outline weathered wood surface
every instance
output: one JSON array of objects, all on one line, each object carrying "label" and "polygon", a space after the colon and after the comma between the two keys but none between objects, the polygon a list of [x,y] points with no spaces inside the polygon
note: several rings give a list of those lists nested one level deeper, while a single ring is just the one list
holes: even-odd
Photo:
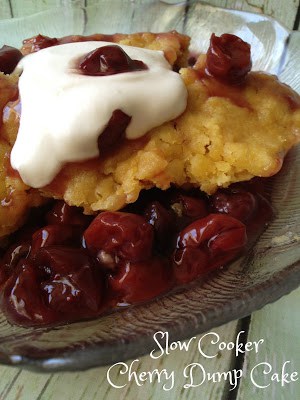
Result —
[{"label": "weathered wood surface", "polygon": [[[142,357],[135,364],[134,370],[140,372],[166,369],[169,373],[173,370],[175,371],[174,388],[168,391],[163,390],[162,386],[166,383],[166,388],[170,387],[172,379],[167,380],[163,379],[161,383],[156,382],[152,383],[147,382],[140,387],[134,382],[128,383],[127,375],[119,375],[120,368],[115,368],[111,376],[111,381],[117,386],[127,385],[122,389],[113,388],[107,381],[107,375],[108,367],[97,368],[85,372],[48,374],[37,374],[15,368],[0,367],[0,399],[11,400],[16,399],[21,400],[47,399],[55,400],[59,399],[70,400],[103,399],[107,400],[124,399],[160,399],[167,400],[184,398],[189,399],[198,398],[199,392],[205,394],[203,398],[211,398],[216,400],[222,398],[224,392],[228,391],[227,385],[225,381],[213,384],[206,382],[199,388],[183,389],[184,384],[190,381],[183,376],[184,368],[192,362],[200,362],[209,373],[214,371],[227,372],[230,368],[232,355],[232,351],[221,351],[215,359],[208,359],[201,356],[197,349],[198,339],[204,335],[200,335],[192,343],[188,352],[176,350],[167,355],[157,359],[153,359],[149,356]],[[213,330],[226,342],[234,341],[238,330],[238,322],[233,322]],[[203,339],[203,349],[208,354],[215,352],[215,347],[210,344],[209,337]],[[127,361],[127,365],[130,365],[131,361]]]},{"label": "weathered wood surface", "polygon": [[[204,2],[217,6],[241,10],[267,14],[277,19],[291,29],[294,27],[295,20],[299,4],[299,0],[249,0],[245,1],[235,0],[208,0]],[[97,4],[98,0],[1,0],[0,5],[0,19],[15,17],[21,17],[56,7],[77,5],[78,6],[84,6]],[[141,2],[146,2],[152,0],[135,0],[136,3]],[[118,2],[120,0],[110,0],[110,3]],[[168,0],[169,3],[176,2],[176,0]]]},{"label": "weathered wood surface", "polygon": [[[286,372],[300,371],[300,315],[298,308],[300,297],[300,288],[288,296],[252,314],[248,331],[248,341],[257,341],[264,338],[264,342],[259,348],[259,353],[247,352],[243,361],[236,358],[234,351],[222,351],[215,359],[208,359],[200,355],[196,346],[197,340],[204,335],[199,335],[192,345],[188,352],[175,351],[156,360],[149,356],[141,357],[138,366],[138,371],[152,371],[156,368],[160,370],[175,371],[174,389],[166,392],[162,388],[163,382],[146,383],[142,387],[133,382],[122,389],[115,389],[107,381],[107,367],[97,368],[90,371],[75,373],[38,374],[16,368],[0,366],[0,400],[17,400],[96,399],[164,399],[207,399],[220,400],[229,399],[246,400],[253,399],[296,400],[300,398],[300,380],[283,386],[281,382],[270,382],[271,374],[265,375],[259,370],[259,376],[252,374],[256,383],[262,386],[271,385],[264,389],[256,387],[251,379],[251,370],[263,362],[268,362],[274,371],[280,374],[284,363],[290,361],[286,366]],[[267,14],[277,19],[289,28],[299,29],[298,0],[250,0],[246,1],[232,0],[210,0],[209,4],[231,8]],[[82,6],[96,4],[97,0],[0,0],[0,19],[25,16],[51,8],[76,5]],[[206,382],[199,387],[184,389],[183,385],[188,382],[183,375],[184,367],[193,362],[201,363],[207,372],[227,372],[235,368],[243,368],[243,374],[237,393],[230,392],[228,383],[224,380],[219,383]],[[234,341],[238,333],[246,326],[240,321],[235,321],[211,331],[218,333],[224,342]],[[117,373],[121,370],[115,370],[112,376],[116,385],[126,384],[125,377]],[[205,348],[210,347],[207,338]],[[148,0],[136,0],[136,2],[147,2]],[[110,0],[112,4],[119,0]]]},{"label": "weathered wood surface", "polygon": [[[299,311],[300,297],[300,288],[273,304],[265,306],[263,309],[252,314],[251,319],[248,336],[249,341],[263,338],[265,342],[261,347],[261,351],[257,354],[250,352],[246,354],[244,366],[246,379],[242,380],[239,389],[237,400],[247,400],[249,399],[262,400],[268,399],[273,400],[295,400],[300,399],[300,375],[298,381],[291,383],[271,382],[271,375],[276,372],[281,376],[282,370],[285,362],[287,363],[285,368],[286,372],[290,374],[294,371],[300,372],[300,315]],[[263,362],[269,363],[273,371],[265,375],[262,372],[264,367],[268,372],[270,367],[267,365],[256,368],[253,372],[253,376],[256,383],[260,386],[265,386],[264,389],[256,387],[251,380],[251,370]]]}]

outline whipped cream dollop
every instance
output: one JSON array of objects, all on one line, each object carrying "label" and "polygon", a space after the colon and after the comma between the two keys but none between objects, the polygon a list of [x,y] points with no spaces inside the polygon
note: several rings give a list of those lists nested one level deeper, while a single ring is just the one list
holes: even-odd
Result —
[{"label": "whipped cream dollop", "polygon": [[11,166],[19,172],[23,181],[31,187],[38,188],[50,184],[65,163],[90,159],[99,155],[98,138],[107,125],[113,113],[117,109],[132,117],[126,131],[126,138],[131,139],[139,138],[153,128],[177,117],[186,109],[187,93],[186,88],[179,74],[173,71],[162,52],[122,45],[118,45],[133,59],[140,60],[147,65],[148,70],[121,73],[107,76],[90,76],[81,74],[76,68],[79,59],[97,48],[113,44],[106,42],[92,41],[71,43],[50,47],[24,57],[18,65],[16,71],[22,73],[19,79],[19,89],[22,108],[17,139],[11,153]]}]

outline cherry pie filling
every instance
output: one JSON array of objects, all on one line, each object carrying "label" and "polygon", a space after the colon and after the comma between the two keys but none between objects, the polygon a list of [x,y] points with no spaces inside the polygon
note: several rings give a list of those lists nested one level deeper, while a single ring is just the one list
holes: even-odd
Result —
[{"label": "cherry pie filling", "polygon": [[238,257],[267,225],[273,214],[272,207],[258,186],[260,180],[236,185],[220,190],[210,197],[197,190],[185,191],[173,188],[166,191],[154,189],[143,192],[137,202],[118,212],[101,212],[95,217],[84,215],[79,208],[69,206],[62,201],[55,201],[46,207],[33,211],[26,225],[13,236],[11,246],[2,254],[0,272],[0,288],[1,306],[11,322],[23,325],[38,325],[64,323],[94,317],[121,305],[137,304],[154,298],[178,286],[184,285],[221,267]]}]

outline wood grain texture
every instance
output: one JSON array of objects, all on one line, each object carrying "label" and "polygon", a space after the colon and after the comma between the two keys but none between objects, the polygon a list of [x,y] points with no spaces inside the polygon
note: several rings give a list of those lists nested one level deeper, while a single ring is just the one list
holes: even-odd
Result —
[{"label": "wood grain texture", "polygon": [[[209,1],[203,1],[212,5],[234,9],[260,13],[264,13],[277,19],[287,27],[292,29],[294,25],[296,13],[299,6],[299,0],[287,0],[283,1],[277,0],[249,0],[245,1],[235,0],[211,0]],[[31,0],[27,1],[19,0],[2,0],[0,3],[0,19],[15,17],[20,17],[46,10],[50,8],[66,6],[86,6],[98,4],[99,0]],[[135,3],[148,3],[152,0],[136,0]],[[116,0],[111,0],[112,5]]]},{"label": "wood grain texture", "polygon": [[[252,314],[251,322],[248,336],[248,340],[258,340],[262,337],[265,342],[260,348],[258,355],[252,352],[247,353],[244,366],[246,379],[242,379],[237,400],[253,399],[260,400],[270,399],[283,400],[289,399],[292,400],[300,399],[300,355],[299,338],[300,316],[299,310],[300,298],[300,288],[272,305],[268,305],[263,309]],[[281,382],[271,382],[271,373],[278,372],[281,377],[282,366],[287,360],[289,362],[286,367],[286,372],[291,373],[298,370],[298,381],[282,385]],[[264,375],[262,371],[263,366],[256,369],[257,373],[253,373],[254,379],[260,386],[270,385],[264,389],[256,387],[251,380],[251,371],[255,366],[262,362],[267,362],[271,365],[273,370],[270,374]]]},{"label": "wood grain texture", "polygon": [[11,18],[12,16],[11,4],[10,4],[9,0],[2,0],[0,3],[0,19],[4,19]]},{"label": "wood grain texture", "polygon": [[294,25],[295,18],[299,4],[298,0],[253,0],[242,1],[238,0],[212,0],[206,2],[212,5],[233,9],[246,11],[266,14],[276,19],[282,23],[291,30]]},{"label": "wood grain texture", "polygon": [[12,12],[12,17],[21,17],[30,15],[39,12],[58,7],[79,6],[84,6],[86,1],[82,0],[25,0],[27,1],[19,0],[5,0],[10,4]]},{"label": "wood grain texture", "polygon": [[[231,369],[233,355],[232,351],[224,350],[219,352],[217,358],[209,359],[201,356],[197,348],[199,339],[205,335],[201,334],[192,342],[188,352],[176,350],[155,360],[149,356],[140,357],[138,362],[134,363],[134,368],[137,372],[159,370],[165,369],[170,373],[175,370],[174,388],[166,392],[161,387],[166,383],[168,388],[171,383],[163,379],[160,384],[156,379],[153,383],[147,382],[142,386],[138,386],[135,382],[128,383],[127,375],[120,375],[120,367],[114,368],[111,378],[115,385],[126,385],[122,390],[114,388],[108,383],[107,376],[108,367],[102,367],[83,372],[73,373],[45,374],[38,374],[22,370],[0,366],[0,400],[32,400],[36,399],[43,400],[55,400],[59,399],[70,400],[82,400],[103,399],[107,400],[124,399],[162,400],[175,399],[198,399],[200,392],[203,399],[210,398],[217,400],[222,400],[228,393],[229,388],[225,381],[218,383],[205,382],[198,388],[183,389],[183,385],[190,381],[183,376],[184,368],[191,363],[196,362],[201,363],[207,372],[226,372]],[[234,341],[238,330],[238,322],[236,321],[211,330],[220,336],[221,340],[226,342]],[[202,340],[204,353],[211,354],[216,353],[216,347],[210,343],[211,338],[206,337]],[[126,365],[130,365],[132,360],[128,360]]]}]

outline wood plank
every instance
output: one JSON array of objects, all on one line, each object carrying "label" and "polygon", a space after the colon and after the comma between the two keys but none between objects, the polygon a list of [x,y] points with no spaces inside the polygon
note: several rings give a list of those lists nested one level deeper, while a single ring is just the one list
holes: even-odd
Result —
[{"label": "wood plank", "polygon": [[[107,377],[108,366],[77,373],[39,374],[23,370],[18,374],[18,368],[0,367],[0,384],[5,385],[0,393],[5,393],[0,399],[11,400],[15,399],[24,400],[55,400],[60,399],[69,400],[102,399],[111,400],[120,399],[167,400],[183,398],[193,400],[199,399],[199,391],[203,399],[210,398],[217,400],[223,399],[224,392],[228,392],[228,387],[225,381],[218,383],[205,382],[199,387],[183,389],[183,386],[191,380],[183,375],[184,368],[193,362],[201,363],[206,372],[228,372],[231,368],[233,355],[232,351],[224,350],[219,352],[215,345],[210,344],[212,336],[203,336],[206,334],[200,334],[192,341],[188,352],[175,350],[168,355],[164,355],[156,359],[149,356],[140,357],[138,362],[134,363],[134,370],[140,372],[166,369],[169,374],[174,370],[174,387],[166,392],[162,387],[165,383],[167,388],[171,387],[171,380],[162,379],[160,383],[155,379],[153,383],[147,382],[140,387],[134,382],[128,383],[127,375],[120,375],[120,367],[114,368],[110,376],[113,383],[117,386],[126,385],[123,389],[118,389],[109,384]],[[220,335],[221,341],[227,342],[235,341],[236,333],[239,329],[237,320],[210,331]],[[204,352],[209,355],[218,353],[217,357],[211,359],[201,356],[197,348],[198,340],[203,337],[201,344]],[[198,380],[203,377],[198,373],[194,375]],[[127,365],[130,366],[131,361],[127,361]],[[158,356],[159,352],[154,354]]]},{"label": "wood plank", "polygon": [[[296,399],[300,399],[300,354],[299,337],[300,315],[299,311],[300,297],[300,288],[271,305],[268,305],[263,309],[252,314],[248,338],[249,341],[264,339],[264,343],[261,347],[259,353],[250,352],[246,354],[244,375],[246,379],[242,379],[238,395],[237,400],[252,399],[261,400],[270,399],[283,400],[288,399],[292,400]],[[253,374],[255,383],[261,386],[271,385],[264,389],[256,387],[251,380],[251,370],[256,367],[259,363],[267,362],[272,366],[273,372],[277,371],[281,375],[282,367],[286,361],[290,362],[286,366],[286,372],[298,371],[298,381],[283,386],[279,383],[270,381],[270,374],[266,375],[263,374],[263,366],[255,368]]]},{"label": "wood plank", "polygon": [[[84,34],[89,35],[98,32],[109,34],[116,33],[116,26],[118,26],[118,32],[126,32],[130,31],[129,23],[132,19],[134,12],[134,8],[131,2],[126,0],[121,2],[122,3],[112,0],[109,7],[105,6],[101,8],[101,4],[107,4],[106,0],[101,0],[96,3],[93,1],[87,3],[88,7],[86,14],[86,26]],[[124,15],[128,16],[125,20]]]},{"label": "wood plank", "polygon": [[26,16],[43,11],[53,8],[61,7],[78,6],[82,6],[86,5],[84,0],[46,0],[42,1],[38,0],[31,0],[26,2],[17,0],[7,0],[11,4],[12,14],[13,17],[22,17]]},{"label": "wood plank", "polygon": [[42,19],[40,14],[35,14],[26,18],[13,20],[9,19],[0,22],[1,37],[0,38],[0,45],[5,43],[12,46],[21,47],[21,39],[31,37],[40,33],[51,37],[62,36],[72,34],[82,34],[84,29],[85,21],[85,16],[82,9],[69,7],[61,9],[57,8],[51,10],[47,13],[44,13]]},{"label": "wood plank", "polygon": [[[180,6],[170,8],[168,4],[158,3],[154,3],[153,0],[135,0],[135,2],[128,0],[119,1],[117,0],[111,0],[108,7],[101,7],[101,4],[107,5],[107,0],[87,0],[86,25],[85,34],[91,34],[97,32],[112,34],[116,32],[116,25],[118,32],[126,32],[126,33],[142,31],[150,31],[154,32],[165,31],[169,31],[175,29],[179,31],[183,29],[183,25],[185,12],[185,1],[182,1]],[[126,15],[126,20],[123,16]]]},{"label": "wood plank", "polygon": [[[286,0],[283,2],[276,0],[251,0],[247,1],[233,0],[211,0],[207,3],[217,6],[253,12],[264,13],[277,19],[287,26],[288,28],[292,29],[293,27],[298,7],[298,2],[295,0]],[[56,7],[69,6],[75,6],[94,5],[100,2],[97,0],[48,0],[42,1],[36,0],[26,1],[26,6],[24,6],[24,2],[20,2],[19,0],[3,0],[0,5],[0,18],[2,19],[11,17],[11,10],[14,17],[20,17],[28,15],[48,9]],[[151,2],[151,0],[143,0],[143,2]]]},{"label": "wood plank", "polygon": [[299,1],[295,0],[286,0],[282,1],[274,0],[251,0],[246,2],[246,3],[258,6],[264,14],[268,15],[276,19],[281,22],[290,29],[292,29],[294,24],[295,18],[299,4]]},{"label": "wood plank", "polygon": [[276,19],[282,23],[291,30],[293,27],[299,3],[297,0],[286,0],[282,1],[278,0],[250,0],[246,1],[234,0],[211,0],[206,2],[212,5],[234,9],[252,12],[262,13],[270,16]]},{"label": "wood plank", "polygon": [[7,393],[12,390],[14,391],[14,384],[20,374],[22,370],[21,369],[5,367],[6,366],[0,366],[0,400],[4,400],[5,398]]},{"label": "wood plank", "polygon": [[[212,5],[253,12],[264,13],[277,19],[289,28],[292,29],[293,27],[298,7],[298,2],[295,0],[286,0],[283,2],[276,0],[251,0],[247,1],[233,0],[209,0],[208,3]],[[24,2],[20,2],[19,0],[6,0],[1,2],[0,9],[0,19],[11,17],[11,10],[14,17],[21,17],[56,7],[80,6],[89,5],[87,6],[98,4],[99,0],[43,0],[45,1],[34,0],[26,1],[26,6],[24,6]],[[151,0],[140,0],[136,2],[151,3]],[[111,0],[113,7],[116,1]],[[113,18],[113,13],[110,14]]]},{"label": "wood plank", "polygon": [[[7,9],[8,11],[12,10],[12,16],[10,12],[6,18],[12,17],[22,17],[26,16],[43,11],[53,8],[62,7],[81,7],[94,5],[98,5],[102,0],[42,0],[44,1],[36,0],[29,0],[25,2],[18,0],[4,0],[0,7],[0,17],[1,15],[1,9]],[[106,0],[106,4],[109,1],[113,5],[120,7],[120,3],[126,2],[126,0],[121,0],[121,2],[118,0]],[[135,3],[150,3],[154,0],[135,0]],[[111,16],[113,17],[113,12],[111,12]],[[131,0],[128,1],[132,3]]]},{"label": "wood plank", "polygon": [[0,19],[4,19],[11,18],[12,16],[12,14],[9,0],[2,0],[0,3]]},{"label": "wood plank", "polygon": [[[30,400],[37,399],[40,394],[43,393],[43,389],[48,386],[46,385],[52,377],[52,374],[34,374],[28,371],[15,368],[6,368],[6,370],[10,370],[14,373],[17,372],[16,377],[10,386],[6,390],[0,398],[2,400]],[[0,378],[2,381],[2,371],[0,367]]]}]

